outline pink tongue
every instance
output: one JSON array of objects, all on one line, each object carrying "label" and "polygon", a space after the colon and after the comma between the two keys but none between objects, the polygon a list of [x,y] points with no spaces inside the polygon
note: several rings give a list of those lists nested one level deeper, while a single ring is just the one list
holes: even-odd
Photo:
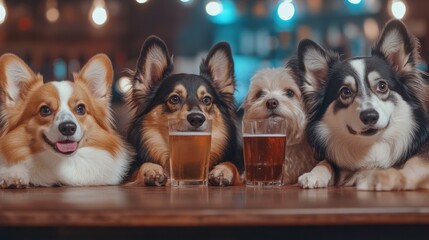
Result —
[{"label": "pink tongue", "polygon": [[76,151],[78,145],[77,142],[58,142],[54,144],[58,150],[63,153],[67,153]]}]

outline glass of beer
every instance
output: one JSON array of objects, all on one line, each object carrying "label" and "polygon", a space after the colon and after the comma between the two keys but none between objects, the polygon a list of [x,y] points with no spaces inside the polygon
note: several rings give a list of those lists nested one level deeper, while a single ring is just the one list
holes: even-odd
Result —
[{"label": "glass of beer", "polygon": [[245,167],[246,177],[246,185],[251,186],[281,186],[284,171],[286,144],[286,123],[284,119],[274,118],[270,119],[261,119],[243,120],[242,128],[243,136],[243,147]]},{"label": "glass of beer", "polygon": [[211,144],[211,135],[212,125],[210,120],[206,120],[204,124],[196,128],[190,125],[187,120],[177,119],[169,120],[169,152],[170,172],[171,186],[207,186],[208,182],[208,173]]}]

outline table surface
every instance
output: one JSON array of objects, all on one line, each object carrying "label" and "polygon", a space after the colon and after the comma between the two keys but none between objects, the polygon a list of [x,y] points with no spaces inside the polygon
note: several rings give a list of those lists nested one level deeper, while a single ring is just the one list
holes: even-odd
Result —
[{"label": "table surface", "polygon": [[335,188],[306,190],[295,187],[267,188],[257,188],[241,186],[235,187],[193,187],[187,188],[106,186],[108,187],[67,187],[45,188],[13,189],[0,190],[0,226],[62,226],[66,227],[93,226],[144,226],[173,227],[230,226],[271,226],[316,225],[378,224],[429,224],[429,191],[379,192],[358,191],[353,188]]}]

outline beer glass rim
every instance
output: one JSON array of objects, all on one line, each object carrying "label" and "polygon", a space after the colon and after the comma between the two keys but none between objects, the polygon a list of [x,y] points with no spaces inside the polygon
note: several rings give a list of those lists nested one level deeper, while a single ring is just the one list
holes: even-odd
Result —
[{"label": "beer glass rim", "polygon": [[[259,135],[263,136],[270,135],[278,135],[285,136],[287,135],[286,130],[286,126],[287,122],[286,119],[282,118],[266,118],[262,119],[243,119],[242,122],[242,127],[241,131],[243,136],[252,136]],[[270,123],[268,122],[280,124],[282,127],[278,129],[282,129],[281,130],[280,132],[274,131],[276,132],[264,132],[267,130],[265,130],[261,133],[262,132],[256,133],[254,131],[255,127],[259,125],[259,124]],[[248,127],[251,126],[252,131],[249,132]]]}]

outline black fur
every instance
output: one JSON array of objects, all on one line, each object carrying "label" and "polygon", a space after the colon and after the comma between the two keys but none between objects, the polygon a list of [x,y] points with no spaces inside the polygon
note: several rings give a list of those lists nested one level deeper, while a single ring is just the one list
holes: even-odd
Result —
[{"label": "black fur", "polygon": [[[206,59],[203,60],[200,66],[200,75],[180,73],[178,74],[172,74],[173,68],[172,62],[165,43],[160,39],[154,36],[150,36],[143,45],[133,78],[134,83],[144,81],[141,78],[145,71],[144,67],[148,51],[154,47],[160,47],[168,60],[168,65],[162,73],[158,76],[150,76],[153,78],[148,91],[140,91],[134,88],[131,98],[131,105],[136,111],[130,123],[128,131],[128,139],[136,151],[136,159],[132,164],[128,175],[131,176],[144,162],[156,162],[148,152],[148,146],[141,140],[142,124],[147,114],[156,107],[162,105],[165,113],[172,111],[165,106],[169,94],[176,85],[180,84],[185,87],[188,93],[187,103],[197,107],[198,100],[196,94],[197,90],[199,86],[205,86],[207,90],[213,97],[213,105],[216,105],[220,111],[228,133],[225,142],[225,149],[217,163],[229,161],[235,164],[240,172],[243,170],[243,166],[241,154],[241,149],[236,137],[238,130],[236,124],[236,118],[234,110],[234,99],[232,94],[222,92],[218,87],[212,76],[207,60],[210,59],[215,52],[221,50],[226,54],[230,63],[225,71],[232,73],[232,82],[229,84],[235,85],[233,74],[234,67],[230,48],[228,44],[223,42],[216,45],[211,49]],[[166,128],[168,123],[165,123]]]},{"label": "black fur", "polygon": [[[387,34],[383,34],[372,51],[372,56],[348,59],[343,61],[339,60],[338,55],[323,48],[310,40],[304,40],[299,44],[298,51],[298,60],[291,64],[295,67],[295,71],[298,71],[303,81],[303,85],[309,85],[315,88],[313,91],[307,91],[303,87],[304,99],[309,117],[309,121],[307,130],[308,138],[318,157],[321,160],[325,159],[330,160],[327,151],[326,142],[320,139],[316,126],[321,120],[330,104],[338,99],[340,89],[346,76],[354,74],[349,62],[352,60],[359,59],[363,60],[365,64],[365,76],[372,71],[377,71],[381,76],[388,83],[390,91],[397,92],[408,103],[412,110],[412,117],[417,124],[417,126],[412,133],[413,140],[406,151],[404,151],[400,159],[394,159],[395,165],[401,165],[408,159],[419,152],[421,148],[427,141],[429,137],[428,130],[429,125],[426,110],[424,105],[425,99],[423,92],[425,82],[416,68],[416,64],[418,60],[418,43],[414,37],[408,33],[404,25],[399,20],[395,20],[388,23],[383,32],[398,31],[403,41],[405,53],[409,55],[407,62],[402,66],[398,59],[393,58],[397,56],[388,56],[381,48]],[[316,72],[316,78],[321,78],[314,82],[308,81],[306,74],[307,69],[304,63],[304,56],[309,49],[315,50],[326,59],[325,68],[318,76]],[[366,79],[365,86],[356,86],[357,88],[362,87],[368,88],[368,79]],[[337,103],[336,108],[347,107]],[[391,100],[395,103],[397,101],[389,97],[385,100]],[[406,64],[409,68],[405,69]]]}]

